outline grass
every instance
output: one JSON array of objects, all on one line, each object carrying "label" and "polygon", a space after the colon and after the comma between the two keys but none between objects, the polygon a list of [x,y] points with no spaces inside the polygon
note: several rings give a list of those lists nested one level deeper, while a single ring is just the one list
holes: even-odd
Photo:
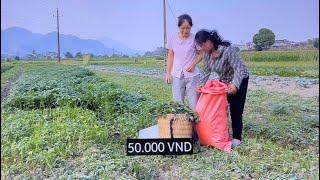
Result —
[{"label": "grass", "polygon": [[[255,75],[264,76],[268,76],[277,75],[283,77],[296,77],[319,78],[319,52],[314,50],[309,50],[307,51],[273,51],[251,52],[241,52],[240,55],[243,59],[249,70],[251,74]],[[157,60],[154,58],[142,58],[139,62],[135,63],[133,59],[127,58],[110,58],[102,60],[97,60],[93,59],[89,61],[88,65],[98,65],[112,67],[126,67],[130,68],[134,67],[138,68],[157,69],[165,70],[164,62],[161,60]],[[83,61],[75,61],[70,60],[62,62],[66,64],[78,65],[82,64],[83,66]],[[199,63],[200,67],[203,67],[202,63]]]},{"label": "grass", "polygon": [[171,86],[169,85],[164,85],[164,81],[163,79],[155,78],[149,78],[141,77],[126,75],[121,75],[114,73],[110,73],[96,72],[97,75],[102,78],[110,82],[111,82],[115,83],[119,85],[127,91],[140,93],[150,98],[160,100],[160,102],[169,102],[171,99]]},{"label": "grass", "polygon": [[[3,116],[1,139],[2,178],[52,178],[131,179],[218,179],[225,178],[243,179],[247,178],[262,179],[319,179],[319,148],[318,144],[319,114],[319,97],[307,98],[302,98],[279,93],[270,94],[262,91],[249,91],[244,114],[244,144],[231,155],[222,152],[215,149],[203,147],[202,152],[189,156],[181,156],[174,158],[159,156],[149,156],[127,157],[125,151],[125,141],[127,137],[136,138],[140,129],[156,124],[153,114],[149,111],[155,104],[171,101],[171,88],[162,79],[132,76],[116,74],[90,73],[79,68],[60,65],[32,63],[26,66],[24,75],[16,84],[13,92],[18,92],[9,102],[19,95],[28,95],[33,100],[43,96],[42,92],[51,92],[50,89],[57,88],[69,89],[56,96],[54,102],[60,97],[66,97],[71,91],[82,103],[78,106],[66,106],[62,104],[51,109],[44,106],[29,106],[29,110],[16,106],[14,111],[7,110]],[[79,84],[76,80],[84,82]]]},{"label": "grass", "polygon": [[[312,179],[318,177],[318,162],[317,158],[318,152],[318,130],[319,124],[318,119],[319,115],[318,106],[319,98],[302,99],[299,97],[278,93],[271,94],[261,91],[248,92],[248,97],[246,105],[244,118],[245,145],[239,150],[237,155],[231,157],[225,156],[215,150],[207,149],[200,155],[195,155],[195,159],[187,157],[184,157],[177,161],[164,160],[163,166],[159,167],[169,166],[167,174],[172,176],[174,171],[178,171],[179,176],[187,178],[191,175],[205,178],[228,178],[232,177],[243,178],[257,177],[264,178],[285,178],[304,177]],[[107,79],[116,81],[128,90],[133,92],[139,90],[142,94],[152,95],[165,101],[170,101],[170,89],[162,82],[152,78],[139,77],[135,77],[123,75],[103,74],[99,73],[99,76]],[[148,87],[151,82],[156,82],[159,91],[149,90],[143,87]],[[153,170],[148,171],[150,177],[156,177],[160,170],[156,170],[156,165]],[[178,164],[181,166],[176,169],[174,164]],[[135,79],[140,82],[137,87]],[[146,170],[140,167],[141,171],[146,171]],[[149,163],[145,168],[150,167]],[[166,96],[161,96],[161,94],[166,94]]]},{"label": "grass", "polygon": [[138,59],[138,62],[134,62],[134,59],[132,58],[113,58],[97,59],[93,59],[89,60],[87,64],[84,61],[80,60],[66,60],[62,61],[63,64],[74,65],[101,65],[113,67],[123,66],[124,67],[133,67],[152,68],[162,68],[164,67],[164,63],[163,60],[158,60],[155,58],[146,57]]},{"label": "grass", "polygon": [[245,61],[246,66],[247,65],[250,72],[251,73],[255,75],[268,76],[276,75],[284,77],[300,77],[315,78],[319,77],[319,61],[296,61],[298,62],[283,61],[263,62]]},{"label": "grass", "polygon": [[24,73],[20,79],[17,83],[18,85],[13,88],[10,96],[8,97],[7,104],[8,107],[24,109],[40,109],[59,106],[66,104],[75,104],[80,103],[79,100],[80,97],[79,90],[77,92],[76,86],[81,85],[88,83],[98,83],[100,80],[92,76],[93,75],[90,71],[73,67],[67,67],[62,68],[56,65],[47,66],[35,64],[27,68],[26,68]]},{"label": "grass", "polygon": [[[248,109],[245,113],[250,120],[245,128],[250,133],[264,137],[274,141],[286,141],[291,144],[296,145],[296,147],[315,144],[318,140],[317,136],[319,124],[318,120],[319,114],[318,105],[319,101],[318,97],[303,99],[297,96],[287,96],[286,94],[276,93],[271,94],[261,91],[249,91],[247,98],[246,109]],[[110,81],[116,82],[127,91],[134,92],[138,92],[142,94],[164,102],[167,102],[171,100],[171,87],[165,84],[163,80],[155,78],[140,77],[116,74],[102,73],[97,72],[98,76]],[[293,134],[288,132],[292,131],[296,132]]]},{"label": "grass", "polygon": [[104,65],[114,67],[121,66],[130,67],[134,67],[151,68],[159,68],[159,69],[164,67],[164,62],[160,60],[153,60],[143,59],[136,63],[130,60],[122,61],[109,61],[93,62],[93,61],[88,64],[93,65]]},{"label": "grass", "polygon": [[288,61],[290,62],[295,61],[304,61],[302,62],[311,61],[319,61],[319,51],[315,50],[305,50],[303,51],[269,51],[249,52],[241,52],[241,56],[247,61],[260,62],[269,62]]},{"label": "grass", "polygon": [[15,66],[12,65],[5,64],[1,65],[1,73],[4,73],[5,71],[9,70]]},{"label": "grass", "polygon": [[22,171],[29,167],[34,168],[38,165],[51,168],[57,164],[60,159],[64,159],[70,155],[75,156],[79,155],[82,151],[96,143],[106,143],[107,133],[107,129],[99,125],[96,119],[94,112],[88,110],[75,108],[57,108],[52,110],[48,109],[43,111],[39,110],[23,111],[19,110],[14,113],[4,117],[6,121],[1,127],[3,139],[2,146],[2,159],[4,168],[12,167],[13,166],[18,168],[9,169],[12,171]]},{"label": "grass", "polygon": [[15,77],[15,76],[19,70],[20,68],[19,64],[15,63],[1,63],[1,91],[3,90],[9,80]]},{"label": "grass", "polygon": [[258,137],[263,137],[264,139],[268,139],[281,146],[296,149],[308,148],[310,146],[317,149],[319,140],[318,136],[319,132],[319,109],[318,105],[319,101],[318,97],[315,97],[307,99],[302,99],[296,96],[287,96],[284,94],[279,94],[275,93],[271,94],[260,91],[255,91],[251,92],[249,91],[247,104],[245,114],[246,120],[244,123],[244,130],[249,134]]},{"label": "grass", "polygon": [[[317,97],[306,99],[302,99],[295,96],[288,96],[285,94],[277,93],[271,94],[261,91],[248,92],[248,99],[246,104],[245,119],[245,128],[250,138],[255,138],[262,137],[269,140],[279,146],[297,149],[315,145],[319,140],[318,137],[318,130],[319,124],[318,119],[319,115],[318,106],[319,100]],[[101,75],[101,77],[107,78],[109,81],[113,79],[128,90],[135,91],[139,89],[141,93],[150,94],[151,92],[154,97],[159,97],[164,101],[170,100],[171,96],[170,88],[161,89],[161,87],[165,88],[167,86],[161,80],[155,81],[157,79],[141,77],[131,77],[124,75],[119,75],[115,76],[111,74],[106,75]],[[149,92],[148,88],[143,88],[149,86],[150,82],[156,82],[157,86],[161,90],[157,91],[151,90]],[[132,80],[135,79],[139,81],[139,86]],[[126,81],[117,81],[121,79],[126,79]],[[165,94],[169,96],[161,96],[161,94]],[[317,144],[314,148],[318,149]]]}]

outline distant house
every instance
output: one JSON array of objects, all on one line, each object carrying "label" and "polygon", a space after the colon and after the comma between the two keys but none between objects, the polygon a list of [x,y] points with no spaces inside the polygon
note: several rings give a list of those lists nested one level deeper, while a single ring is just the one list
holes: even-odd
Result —
[{"label": "distant house", "polygon": [[233,46],[238,47],[240,51],[245,50],[247,50],[245,45],[243,44],[233,44]]},{"label": "distant house", "polygon": [[34,60],[35,58],[34,54],[28,54],[22,59],[29,60]]},{"label": "distant house", "polygon": [[[282,39],[284,40],[275,40],[275,42],[270,48],[270,50],[287,50],[296,48],[298,45],[299,44],[293,41],[290,41],[286,39]],[[238,47],[241,50],[239,51],[246,50],[255,50],[255,44],[252,42],[248,42],[243,45],[241,44],[235,44],[234,46]]]},{"label": "distant house", "polygon": [[254,45],[256,45],[252,42],[247,42],[245,45],[245,50],[254,50],[255,49]]},{"label": "distant house", "polygon": [[270,49],[275,50],[284,50],[291,49],[295,47],[296,47],[296,43],[294,41],[290,41],[286,39],[282,39],[284,40],[275,40],[275,42],[271,47]]},{"label": "distant house", "polygon": [[54,59],[58,58],[58,53],[56,52],[47,52],[45,56],[46,56],[46,59]]},{"label": "distant house", "polygon": [[27,54],[25,58],[23,59],[30,60],[40,60],[45,59],[45,56],[41,54]]},{"label": "distant house", "polygon": [[254,43],[252,42],[248,42],[244,44],[233,44],[233,46],[238,47],[240,51],[243,51],[254,50]]},{"label": "distant house", "polygon": [[36,58],[37,60],[41,60],[45,59],[45,56],[42,54],[36,54]]}]

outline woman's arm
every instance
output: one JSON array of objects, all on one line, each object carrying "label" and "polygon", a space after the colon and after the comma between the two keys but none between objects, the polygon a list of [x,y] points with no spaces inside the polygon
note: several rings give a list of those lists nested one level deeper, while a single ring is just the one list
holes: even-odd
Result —
[{"label": "woman's arm", "polygon": [[[243,77],[244,79],[243,74],[244,68],[245,68],[238,53],[235,48],[231,47],[230,48],[228,54],[228,60],[234,71],[234,75],[232,81],[231,80],[231,85],[235,86],[236,89],[234,93],[233,91],[234,95],[238,89],[239,90]],[[232,88],[234,88],[233,86]]]},{"label": "woman's arm", "polygon": [[174,54],[173,50],[171,49],[169,49],[168,52],[167,60],[166,69],[166,73],[165,80],[167,84],[170,84],[171,82],[171,73],[173,64]]},{"label": "woman's arm", "polygon": [[186,70],[188,72],[192,72],[195,68],[197,64],[201,62],[203,58],[203,54],[205,53],[198,51],[197,50],[197,54],[195,59],[192,63]]},{"label": "woman's arm", "polygon": [[[211,73],[211,68],[208,60],[204,59],[204,69],[202,74],[201,72],[200,81],[200,86],[203,86],[208,80]],[[204,56],[203,54],[203,58],[205,58]]]}]

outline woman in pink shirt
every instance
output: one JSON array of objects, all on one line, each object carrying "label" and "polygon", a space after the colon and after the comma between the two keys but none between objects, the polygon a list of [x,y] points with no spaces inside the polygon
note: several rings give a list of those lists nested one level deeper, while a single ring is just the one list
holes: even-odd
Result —
[{"label": "woman in pink shirt", "polygon": [[197,55],[197,53],[193,34],[191,34],[192,20],[190,16],[185,14],[178,17],[178,21],[179,33],[175,34],[168,39],[167,47],[168,51],[167,67],[166,71],[165,80],[167,84],[172,84],[172,91],[173,101],[181,103],[184,103],[185,96],[191,109],[195,110],[196,106],[199,96],[196,90],[200,83],[200,70],[196,65],[201,61],[202,57],[201,54]]}]

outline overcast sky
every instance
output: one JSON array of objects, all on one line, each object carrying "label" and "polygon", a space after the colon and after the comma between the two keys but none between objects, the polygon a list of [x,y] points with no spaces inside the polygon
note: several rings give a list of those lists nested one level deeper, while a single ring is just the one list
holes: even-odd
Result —
[{"label": "overcast sky", "polygon": [[[56,20],[53,16],[56,12],[57,6],[61,15],[60,22],[60,29],[61,33],[75,35],[81,38],[89,39],[94,39],[104,37],[108,37],[125,44],[133,49],[142,50],[152,50],[159,46],[163,46],[163,11],[162,0],[66,0],[30,0],[26,1],[22,0],[1,0],[1,30],[11,27],[16,26],[25,28],[33,32],[45,34],[56,30]],[[171,7],[167,6],[167,29],[168,35],[178,32],[178,29],[176,24],[177,16],[187,12],[193,19],[194,25],[192,29],[193,33],[202,28],[215,29],[222,35],[224,39],[229,40],[234,43],[243,43],[251,41],[253,36],[261,28],[270,28],[275,34],[277,39],[286,39],[296,41],[300,41],[319,36],[319,1],[315,0],[232,0],[225,1],[217,0],[166,0]]]}]

